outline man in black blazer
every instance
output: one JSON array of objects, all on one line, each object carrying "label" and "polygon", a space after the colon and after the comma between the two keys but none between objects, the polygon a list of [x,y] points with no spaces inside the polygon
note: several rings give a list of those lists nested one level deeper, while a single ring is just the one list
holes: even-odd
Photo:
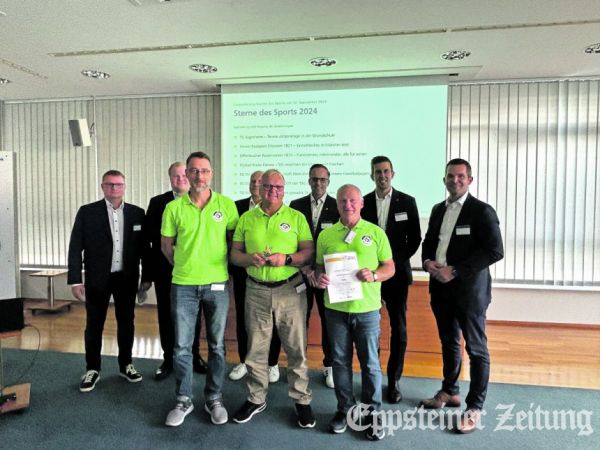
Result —
[{"label": "man in black blazer", "polygon": [[474,431],[479,424],[489,378],[490,363],[485,330],[486,311],[491,300],[491,280],[489,266],[503,258],[503,247],[499,223],[495,210],[489,205],[470,195],[468,189],[473,179],[470,163],[462,159],[453,159],[447,163],[444,182],[449,194],[447,201],[434,205],[422,249],[423,268],[431,275],[430,281],[431,307],[435,316],[442,346],[443,366],[443,376],[442,389],[432,398],[423,400],[420,404],[429,409],[460,405],[458,378],[461,370],[461,352],[460,335],[462,331],[470,361],[470,386],[466,401],[467,408],[457,426],[457,432],[466,433]]},{"label": "man in black blazer", "polygon": [[[68,284],[72,286],[72,293],[78,300],[85,301],[86,309],[85,348],[86,354],[86,371],[80,383],[80,392],[88,392],[93,390],[98,379],[101,368],[101,356],[102,334],[111,295],[114,300],[115,313],[117,324],[118,360],[121,376],[130,382],[140,382],[142,377],[132,364],[132,350],[134,338],[134,315],[135,299],[138,287],[140,261],[147,257],[147,243],[144,233],[144,209],[122,202],[125,191],[125,176],[117,170],[109,170],[103,175],[101,186],[105,199],[82,206],[77,213],[71,235],[68,254]],[[150,285],[144,272],[140,289],[147,290]],[[82,280],[82,267],[85,263],[85,281]]]},{"label": "man in black blazer", "polygon": [[[229,264],[229,272],[232,279],[234,291],[236,314],[236,330],[238,350],[240,361],[229,373],[229,378],[234,381],[241,380],[247,373],[247,368],[245,364],[248,344],[248,338],[245,326],[245,299],[247,272],[244,268]],[[239,216],[259,205],[261,200],[260,193],[263,171],[255,171],[250,175],[249,187],[250,197],[238,200],[235,203]],[[281,342],[277,333],[276,327],[274,325],[268,358],[269,373],[269,382],[272,383],[279,381],[279,373],[278,362],[281,346]]]},{"label": "man in black blazer", "polygon": [[[291,201],[290,206],[304,214],[310,227],[315,244],[319,235],[322,230],[331,226],[339,220],[339,216],[336,199],[328,195],[326,191],[330,181],[330,172],[323,164],[313,164],[309,170],[309,183],[311,190],[311,194]],[[332,366],[332,357],[325,319],[324,290],[311,286],[316,284],[315,273],[316,267],[313,260],[312,265],[301,268],[306,286],[307,308],[307,328],[315,299],[321,322],[322,348],[324,356],[323,363],[324,368],[323,373],[326,385],[334,389]]]},{"label": "man in black blazer", "polygon": [[407,345],[407,325],[406,316],[408,289],[413,280],[410,259],[417,250],[421,241],[421,234],[418,210],[414,198],[393,188],[391,184],[395,173],[390,159],[385,156],[376,156],[371,161],[371,177],[375,184],[375,190],[364,197],[364,206],[361,214],[363,219],[376,224],[385,230],[391,245],[396,272],[392,278],[382,283],[381,294],[389,315],[391,331],[390,342],[390,351],[387,367],[388,384],[386,397],[389,403],[397,403],[401,401],[400,381],[403,371],[405,354]]},{"label": "man in black blazer", "polygon": [[[189,190],[189,182],[185,172],[185,162],[175,162],[169,167],[168,172],[171,186],[171,190],[150,199],[145,219],[146,235],[150,243],[150,256],[147,261],[146,270],[150,281],[154,282],[156,298],[160,339],[163,352],[163,361],[155,372],[155,380],[161,380],[167,377],[173,370],[174,327],[171,315],[171,286],[172,266],[161,251],[161,236],[160,232],[163,213],[167,204]],[[205,374],[208,369],[200,354],[201,311],[199,308],[193,347],[193,367],[196,372]]]}]

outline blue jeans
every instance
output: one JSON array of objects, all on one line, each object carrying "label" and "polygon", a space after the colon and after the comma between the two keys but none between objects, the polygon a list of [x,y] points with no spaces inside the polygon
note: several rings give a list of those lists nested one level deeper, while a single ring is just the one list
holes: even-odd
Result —
[{"label": "blue jeans", "polygon": [[382,394],[381,390],[382,376],[378,352],[380,335],[380,314],[378,310],[365,313],[345,313],[325,308],[326,323],[332,352],[333,364],[333,376],[335,387],[335,392],[338,403],[338,411],[345,413],[356,404],[353,392],[353,375],[352,371],[353,345],[355,345],[361,369],[361,403],[372,406],[375,411],[381,410]]},{"label": "blue jeans", "polygon": [[[228,283],[224,282],[210,285],[172,285],[171,294],[171,312],[175,334],[174,357],[174,366],[176,378],[176,395],[192,398],[193,364],[192,347],[198,310],[202,307],[206,324],[206,333],[208,345],[208,371],[204,391],[206,401],[220,399],[225,371],[225,356],[224,335],[229,303]],[[215,286],[223,290],[214,290]]]}]

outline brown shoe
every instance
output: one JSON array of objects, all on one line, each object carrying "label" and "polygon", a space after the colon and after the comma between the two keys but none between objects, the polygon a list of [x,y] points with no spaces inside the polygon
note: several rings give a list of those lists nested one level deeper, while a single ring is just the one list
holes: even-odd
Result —
[{"label": "brown shoe", "polygon": [[481,420],[481,410],[475,409],[467,409],[460,418],[458,422],[456,431],[461,434],[466,434],[471,433],[476,430]]},{"label": "brown shoe", "polygon": [[433,398],[425,399],[420,402],[420,406],[422,406],[426,409],[437,409],[442,408],[446,406],[451,407],[456,407],[460,406],[461,402],[459,394],[451,395],[440,389]]}]

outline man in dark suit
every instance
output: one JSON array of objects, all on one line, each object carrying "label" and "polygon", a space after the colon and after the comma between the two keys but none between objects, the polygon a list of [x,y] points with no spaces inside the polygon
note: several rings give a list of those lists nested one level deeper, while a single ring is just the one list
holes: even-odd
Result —
[{"label": "man in dark suit", "polygon": [[[75,298],[85,302],[86,308],[85,348],[86,354],[86,371],[80,383],[80,392],[88,392],[93,390],[98,379],[101,366],[102,334],[111,295],[114,300],[115,314],[117,323],[118,359],[121,376],[130,382],[138,382],[142,380],[142,376],[132,364],[132,350],[134,338],[134,315],[135,299],[138,287],[140,261],[147,256],[147,243],[144,233],[144,209],[122,202],[125,191],[125,176],[117,170],[109,170],[103,175],[101,186],[105,199],[82,206],[77,213],[71,235],[68,254],[68,284],[72,286],[72,292]],[[140,286],[140,290],[147,290],[151,284],[145,280]],[[85,263],[85,282],[82,281],[82,267]]]},{"label": "man in dark suit", "polygon": [[[161,251],[161,236],[160,232],[163,213],[167,204],[189,190],[189,182],[185,172],[185,162],[175,162],[169,167],[168,172],[171,186],[171,190],[151,198],[146,215],[146,235],[150,242],[151,250],[146,266],[148,275],[154,283],[156,298],[160,339],[163,352],[163,361],[155,373],[155,380],[161,380],[167,377],[173,370],[174,329],[171,314],[171,286],[172,266]],[[205,374],[207,370],[206,364],[200,355],[201,310],[199,310],[196,326],[193,348],[193,367],[196,372]]]},{"label": "man in dark suit", "polygon": [[389,315],[391,331],[390,342],[390,352],[387,367],[388,386],[387,391],[387,400],[391,403],[401,402],[400,380],[402,375],[407,344],[407,324],[406,317],[408,288],[412,281],[412,274],[410,259],[418,249],[421,239],[419,216],[414,198],[393,188],[391,184],[395,173],[391,161],[386,156],[376,156],[371,161],[371,177],[375,184],[375,190],[364,197],[363,219],[376,224],[384,229],[391,245],[396,272],[393,277],[382,283],[381,295]]},{"label": "man in dark suit", "polygon": [[[247,373],[247,368],[245,362],[248,344],[248,338],[245,326],[245,299],[247,272],[244,268],[229,264],[229,272],[232,278],[234,291],[236,314],[236,330],[238,350],[240,361],[229,373],[229,378],[234,381],[242,379]],[[238,200],[235,203],[239,216],[248,211],[258,206],[261,200],[260,193],[263,171],[255,171],[250,175],[249,187],[250,197]],[[269,382],[274,383],[279,380],[279,376],[278,360],[281,347],[281,342],[274,326],[268,358],[269,369],[268,370]]]},{"label": "man in dark suit", "polygon": [[[290,206],[304,214],[310,227],[315,244],[319,235],[322,230],[331,226],[339,220],[336,199],[328,195],[326,191],[330,181],[330,172],[323,164],[314,164],[309,170],[309,183],[311,190],[311,194],[291,201]],[[315,272],[316,267],[314,263],[304,267],[302,271],[306,286],[307,310],[307,328],[315,299],[321,322],[322,347],[324,356],[323,363],[324,368],[323,373],[326,385],[330,388],[334,388],[331,347],[330,347],[325,319],[324,290],[311,286],[316,285]]]},{"label": "man in dark suit", "polygon": [[490,366],[485,329],[486,310],[491,300],[491,280],[489,266],[503,258],[503,247],[499,223],[495,210],[489,205],[470,195],[468,189],[473,179],[470,163],[462,159],[453,159],[447,163],[444,182],[449,194],[447,201],[434,205],[422,249],[423,268],[431,275],[430,282],[431,305],[437,324],[442,347],[443,365],[443,376],[442,389],[432,398],[423,400],[421,404],[427,409],[441,408],[445,406],[460,406],[458,378],[461,370],[461,352],[460,335],[462,331],[470,361],[470,386],[466,401],[467,409],[457,424],[457,432],[466,433],[474,431],[480,423],[483,404],[486,396]]}]

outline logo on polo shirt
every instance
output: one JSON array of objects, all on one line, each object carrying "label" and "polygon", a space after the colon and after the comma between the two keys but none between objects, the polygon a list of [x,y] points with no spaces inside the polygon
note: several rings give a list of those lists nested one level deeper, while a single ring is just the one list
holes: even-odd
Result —
[{"label": "logo on polo shirt", "polygon": [[223,219],[223,213],[220,211],[215,211],[212,216],[215,221],[217,222],[221,222]]},{"label": "logo on polo shirt", "polygon": [[287,233],[288,232],[290,231],[291,227],[289,224],[285,223],[281,223],[279,226],[279,227],[282,231]]},{"label": "logo on polo shirt", "polygon": [[362,243],[366,246],[371,246],[373,242],[372,238],[370,236],[366,235],[361,238]]}]

